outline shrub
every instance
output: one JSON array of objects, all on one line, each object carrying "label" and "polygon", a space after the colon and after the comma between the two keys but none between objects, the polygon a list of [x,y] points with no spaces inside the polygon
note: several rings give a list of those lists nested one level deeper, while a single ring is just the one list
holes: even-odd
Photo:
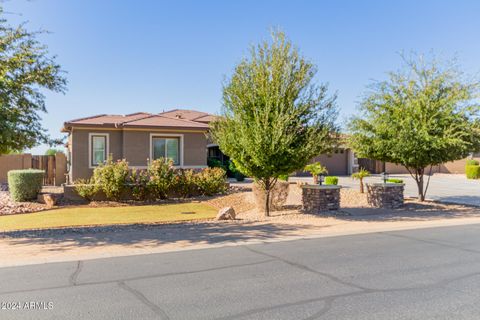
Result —
[{"label": "shrub", "polygon": [[283,175],[279,175],[278,177],[278,180],[283,181],[288,181],[289,177],[289,175],[285,175],[287,174]]},{"label": "shrub", "polygon": [[394,178],[390,178],[386,180],[387,183],[391,183],[402,184],[403,182],[403,180],[401,179]]},{"label": "shrub", "polygon": [[325,185],[337,185],[338,183],[338,177],[336,176],[326,176],[325,179]]},{"label": "shrub", "polygon": [[148,173],[144,170],[137,170],[135,169],[131,171],[130,179],[132,194],[133,198],[138,201],[146,201],[149,197],[149,191],[148,186],[149,178]]},{"label": "shrub", "polygon": [[128,163],[124,160],[120,160],[113,162],[111,158],[110,156],[105,163],[100,165],[94,170],[93,177],[93,181],[96,186],[105,193],[106,198],[110,200],[119,200],[120,197],[126,186],[128,175],[129,177],[129,170]]},{"label": "shrub", "polygon": [[94,183],[93,179],[79,179],[74,182],[74,187],[76,192],[83,198],[89,201],[91,201],[95,195],[98,191],[98,186]]},{"label": "shrub", "polygon": [[245,175],[237,169],[233,161],[231,160],[230,159],[229,169],[237,181],[244,181],[245,179]]},{"label": "shrub", "polygon": [[469,165],[478,165],[480,164],[478,160],[472,159],[467,159],[466,162],[467,167]]},{"label": "shrub", "polygon": [[175,172],[173,164],[173,161],[164,159],[163,157],[158,159],[150,162],[147,170],[148,176],[149,174],[148,188],[151,193],[155,198],[166,199],[170,190],[174,187],[175,179]]},{"label": "shrub", "polygon": [[11,197],[15,201],[25,201],[29,200],[36,199],[37,195],[40,191],[43,183],[44,171],[42,170],[29,169],[25,170],[14,170],[8,171],[8,183]]},{"label": "shrub", "polygon": [[467,165],[465,168],[466,175],[467,179],[479,179],[480,177],[480,166],[478,165]]},{"label": "shrub", "polygon": [[201,193],[205,195],[213,195],[219,193],[226,192],[226,182],[225,184],[226,173],[224,169],[218,168],[206,168],[200,172],[195,175],[195,181],[198,188]]},{"label": "shrub", "polygon": [[198,189],[196,184],[196,180],[195,174],[193,170],[189,170],[179,169],[176,173],[174,181],[174,189],[177,194],[183,197],[189,197],[197,193]]}]

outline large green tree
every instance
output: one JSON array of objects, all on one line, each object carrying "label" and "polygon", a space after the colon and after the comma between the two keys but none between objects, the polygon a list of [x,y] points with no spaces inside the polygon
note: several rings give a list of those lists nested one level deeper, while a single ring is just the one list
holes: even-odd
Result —
[{"label": "large green tree", "polygon": [[269,215],[270,193],[280,175],[284,175],[303,168],[311,158],[331,149],[335,141],[337,129],[335,125],[336,116],[335,95],[327,96],[327,85],[316,85],[312,81],[316,73],[316,68],[312,63],[302,57],[281,32],[273,32],[271,41],[265,41],[251,48],[250,57],[244,59],[236,66],[233,74],[226,82],[223,89],[223,115],[212,125],[211,134],[223,152],[232,158],[237,168],[243,173],[256,179],[265,191],[265,215]]},{"label": "large green tree", "polygon": [[[440,63],[434,59],[426,59],[422,56],[414,55],[404,58],[404,67],[399,71],[390,73],[387,81],[373,82],[360,105],[359,115],[353,118],[349,124],[350,134],[349,143],[359,156],[399,164],[405,167],[417,183],[419,200],[423,201],[428,188],[432,167],[450,161],[461,159],[480,149],[479,105],[476,100],[479,86],[478,82],[467,79],[454,62]],[[428,172],[428,181],[424,184],[424,176]]]},{"label": "large green tree", "polygon": [[52,143],[41,123],[41,113],[46,111],[44,90],[50,90],[56,92],[64,92],[66,80],[60,67],[55,61],[55,57],[49,55],[47,48],[36,39],[41,32],[28,32],[23,24],[12,28],[3,17],[3,12],[0,8],[0,154],[30,148],[41,143]]}]

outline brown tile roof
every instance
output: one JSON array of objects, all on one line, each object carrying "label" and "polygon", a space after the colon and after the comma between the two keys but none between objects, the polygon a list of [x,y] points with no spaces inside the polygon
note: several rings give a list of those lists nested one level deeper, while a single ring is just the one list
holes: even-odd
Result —
[{"label": "brown tile roof", "polygon": [[201,129],[208,129],[208,123],[215,118],[215,117],[207,113],[191,110],[182,110],[177,109],[156,114],[141,112],[124,115],[110,115],[104,114],[71,120],[64,123],[63,132],[67,131],[74,126],[80,127],[85,126],[120,127],[128,127],[132,128],[136,127],[163,128]]}]

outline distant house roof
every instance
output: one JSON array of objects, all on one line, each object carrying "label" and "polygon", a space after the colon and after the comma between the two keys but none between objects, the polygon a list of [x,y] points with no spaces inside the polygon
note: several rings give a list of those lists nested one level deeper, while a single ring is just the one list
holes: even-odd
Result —
[{"label": "distant house roof", "polygon": [[82,118],[72,120],[65,122],[61,132],[67,132],[73,127],[92,127],[119,128],[168,128],[194,129],[207,130],[209,122],[214,120],[215,116],[207,113],[193,110],[177,109],[156,114],[141,112],[124,115],[111,115],[103,114]]}]

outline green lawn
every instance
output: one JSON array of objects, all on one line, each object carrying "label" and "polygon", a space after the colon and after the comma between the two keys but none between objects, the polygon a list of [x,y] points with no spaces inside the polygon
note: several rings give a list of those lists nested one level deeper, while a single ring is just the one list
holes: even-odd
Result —
[{"label": "green lawn", "polygon": [[182,203],[180,204],[170,204],[138,206],[106,207],[77,207],[57,209],[35,213],[0,216],[0,232],[5,231],[67,227],[78,226],[90,226],[124,224],[147,223],[164,223],[178,221],[205,219],[215,218],[217,210],[211,206],[201,203]]}]

